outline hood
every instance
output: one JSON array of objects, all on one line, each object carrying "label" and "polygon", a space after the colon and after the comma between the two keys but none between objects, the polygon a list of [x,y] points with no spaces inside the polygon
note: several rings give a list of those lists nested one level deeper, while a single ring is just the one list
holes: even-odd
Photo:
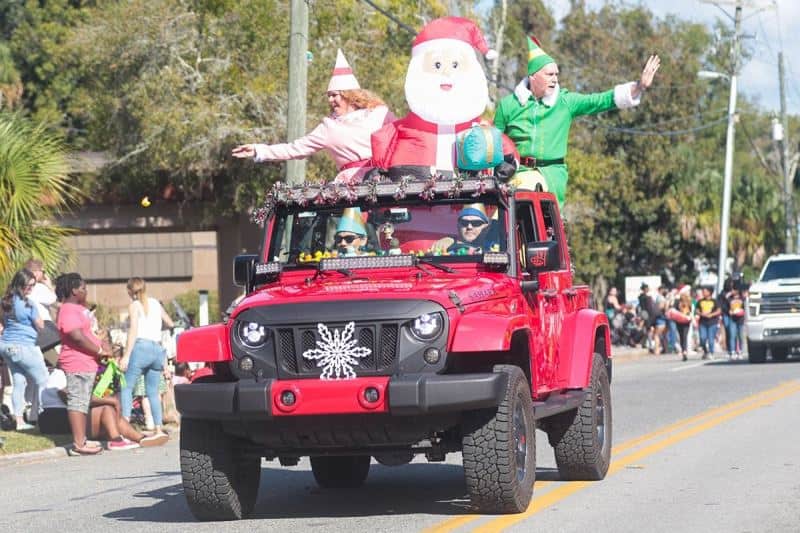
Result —
[{"label": "hood", "polygon": [[461,305],[465,306],[489,300],[511,297],[514,281],[503,273],[469,271],[465,272],[458,270],[454,273],[439,273],[417,276],[418,270],[392,276],[383,274],[379,276],[356,274],[351,278],[339,273],[331,273],[307,283],[303,277],[290,280],[287,276],[279,282],[261,289],[243,299],[234,312],[234,316],[245,309],[258,306],[334,300],[345,301],[354,301],[368,299],[417,299],[434,301],[446,309]]},{"label": "hood", "polygon": [[783,278],[767,281],[759,281],[752,284],[749,290],[751,292],[768,292],[783,293],[796,292],[800,291],[800,278]]}]

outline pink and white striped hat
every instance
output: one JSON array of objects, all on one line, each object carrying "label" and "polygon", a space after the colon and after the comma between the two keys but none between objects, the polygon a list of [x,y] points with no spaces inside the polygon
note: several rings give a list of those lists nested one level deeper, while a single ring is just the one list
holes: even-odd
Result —
[{"label": "pink and white striped hat", "polygon": [[328,92],[333,91],[355,90],[360,89],[360,85],[354,75],[352,69],[348,63],[341,49],[337,49],[337,57],[335,66],[333,70],[332,76],[327,89]]}]

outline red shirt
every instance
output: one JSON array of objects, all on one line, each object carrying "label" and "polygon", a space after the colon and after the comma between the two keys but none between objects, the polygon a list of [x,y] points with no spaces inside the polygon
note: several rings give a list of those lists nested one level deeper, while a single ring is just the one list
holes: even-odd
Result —
[{"label": "red shirt", "polygon": [[98,367],[95,353],[88,354],[75,344],[67,334],[79,328],[85,337],[98,346],[100,346],[100,341],[91,331],[92,322],[89,310],[82,305],[70,303],[63,303],[58,311],[57,325],[62,341],[62,346],[59,356],[59,365],[65,373],[87,373],[96,372]]}]

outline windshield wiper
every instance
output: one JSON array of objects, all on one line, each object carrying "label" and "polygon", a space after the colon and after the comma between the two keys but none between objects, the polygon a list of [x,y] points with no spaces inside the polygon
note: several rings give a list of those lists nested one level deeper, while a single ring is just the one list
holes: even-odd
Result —
[{"label": "windshield wiper", "polygon": [[454,273],[456,270],[446,265],[440,264],[434,261],[430,258],[424,257],[418,257],[417,260],[418,263],[423,263],[448,273]]}]

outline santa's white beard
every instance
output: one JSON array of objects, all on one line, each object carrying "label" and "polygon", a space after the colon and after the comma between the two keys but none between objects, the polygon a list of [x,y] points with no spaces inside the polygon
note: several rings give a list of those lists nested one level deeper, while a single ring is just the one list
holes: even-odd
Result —
[{"label": "santa's white beard", "polygon": [[[466,122],[478,118],[484,111],[488,102],[488,84],[482,69],[477,63],[469,72],[450,77],[437,74],[423,73],[420,68],[415,68],[415,58],[412,58],[405,84],[405,94],[410,110],[427,121],[438,124],[454,124]],[[452,84],[452,88],[447,91],[441,89],[440,84]]]}]

